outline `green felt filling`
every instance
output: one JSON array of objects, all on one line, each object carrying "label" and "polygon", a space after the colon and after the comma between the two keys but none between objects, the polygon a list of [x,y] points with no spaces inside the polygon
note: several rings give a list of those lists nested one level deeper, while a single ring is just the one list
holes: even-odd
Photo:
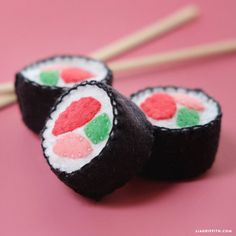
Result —
[{"label": "green felt filling", "polygon": [[56,86],[58,82],[59,78],[59,72],[55,70],[51,70],[49,71],[42,71],[40,74],[40,81],[45,85],[52,86]]},{"label": "green felt filling", "polygon": [[102,114],[98,116],[85,126],[85,133],[87,137],[91,140],[93,144],[97,144],[103,141],[108,137],[111,125],[111,123],[107,114],[105,113]]},{"label": "green felt filling", "polygon": [[180,108],[177,115],[177,125],[180,127],[188,127],[192,126],[200,124],[199,123],[200,119],[199,115],[197,111],[186,108]]}]

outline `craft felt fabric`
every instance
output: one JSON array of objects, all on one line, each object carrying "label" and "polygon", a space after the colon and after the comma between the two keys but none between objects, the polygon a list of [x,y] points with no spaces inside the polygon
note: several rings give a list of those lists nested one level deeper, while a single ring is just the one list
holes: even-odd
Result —
[{"label": "craft felt fabric", "polygon": [[[131,96],[131,98],[135,103],[139,105],[143,112],[145,112],[147,117],[151,114],[151,110],[146,111],[141,104],[144,104],[143,100],[148,101],[149,96],[153,97],[159,94],[167,93],[168,95],[173,97],[178,105],[178,108],[174,117],[168,118],[163,122],[160,118],[152,121],[155,123],[153,124],[155,140],[153,147],[151,156],[140,173],[141,176],[161,180],[176,180],[193,178],[203,173],[211,167],[215,159],[220,137],[221,123],[221,119],[222,115],[219,103],[200,89],[192,89],[180,88],[172,86],[167,86],[165,87],[154,87],[141,90]],[[168,108],[159,106],[160,110]],[[158,104],[158,99],[154,101]]]},{"label": "craft felt fabric", "polygon": [[92,119],[95,115],[100,109],[101,105],[98,101],[90,97],[85,97],[87,98],[82,98],[78,101],[73,102],[62,114],[61,112],[59,119],[56,121],[55,126],[53,130],[53,135],[57,135],[74,130],[74,129],[82,126]]},{"label": "craft felt fabric", "polygon": [[16,76],[15,89],[17,96],[19,106],[22,116],[23,121],[27,127],[38,135],[44,126],[49,113],[57,98],[61,96],[68,89],[64,88],[57,88],[46,86],[42,86],[24,78],[22,74],[18,73]]},{"label": "craft felt fabric", "polygon": [[150,160],[145,165],[140,175],[146,177],[162,180],[177,180],[193,178],[200,175],[210,168],[214,162],[219,143],[221,124],[221,114],[215,120],[208,124],[203,126],[191,127],[184,129],[172,130],[158,127],[154,127],[155,132],[155,142],[153,146],[152,154]]},{"label": "craft felt fabric", "polygon": [[[103,63],[86,57],[78,56],[57,56],[48,58],[44,60],[37,61],[37,62],[26,67],[21,71],[16,74],[15,86],[18,102],[22,116],[24,122],[27,127],[38,135],[43,128],[50,111],[53,106],[58,98],[65,92],[69,90],[69,87],[55,86],[55,84],[58,80],[58,72],[53,70],[41,73],[39,80],[45,82],[42,84],[38,83],[26,77],[23,71],[29,71],[52,61],[54,61],[59,58],[63,61],[64,59],[68,60],[76,58],[77,59],[81,58],[86,61],[94,61],[102,64],[107,71],[106,76],[100,81],[107,84],[112,85],[112,81],[113,77],[111,70],[104,65]],[[63,76],[68,80],[68,76],[72,74],[74,79],[75,75],[69,69]],[[88,76],[88,73],[83,72],[83,75]]]},{"label": "craft felt fabric", "polygon": [[[65,101],[70,92],[84,85],[89,92],[90,86],[96,86],[100,89],[104,90],[111,101],[114,119],[112,124],[112,128],[106,144],[100,153],[96,156],[87,164],[83,166],[79,169],[70,173],[65,172],[53,167],[49,160],[49,156],[45,153],[45,147],[47,142],[47,138],[45,133],[47,129],[47,124],[42,136],[42,145],[45,157],[52,170],[58,177],[63,182],[77,192],[87,197],[92,198],[97,200],[125,184],[126,182],[140,171],[150,155],[154,139],[153,136],[153,127],[147,120],[145,116],[136,105],[111,87],[99,82],[92,81],[82,83],[63,95],[57,102],[52,111],[56,111],[58,106],[64,101]],[[97,120],[93,120],[88,123],[85,129],[89,138],[95,143],[98,142],[94,122],[103,128],[101,135],[106,135],[107,126],[107,116],[103,113],[97,116]],[[93,127],[95,132],[93,137],[91,138]]]}]

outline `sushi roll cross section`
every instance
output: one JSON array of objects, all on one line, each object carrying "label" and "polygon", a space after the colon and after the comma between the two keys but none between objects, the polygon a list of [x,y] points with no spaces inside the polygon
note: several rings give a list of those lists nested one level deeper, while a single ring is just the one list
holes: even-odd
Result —
[{"label": "sushi roll cross section", "polygon": [[195,177],[203,173],[212,166],[216,155],[220,136],[221,120],[222,115],[219,103],[200,89],[192,89],[170,86],[158,87],[149,88],[139,91],[131,96],[131,100],[138,105],[152,124],[154,128],[155,142],[150,160],[146,164],[141,173],[141,175],[155,179],[172,180],[186,179]]},{"label": "sushi roll cross section", "polygon": [[94,80],[111,85],[112,83],[112,72],[103,62],[81,56],[56,56],[50,58],[38,61],[37,62],[26,67],[16,74],[16,80],[15,84],[16,92],[21,113],[22,113],[23,120],[27,127],[37,134],[43,129],[48,115],[57,98],[74,86],[84,81],[89,81]]},{"label": "sushi roll cross section", "polygon": [[58,177],[63,182],[77,192],[87,197],[92,198],[97,200],[125,184],[131,178],[140,171],[150,155],[154,139],[152,126],[145,116],[136,105],[111,87],[100,82],[91,81],[89,82],[84,82],[65,93],[57,102],[52,110],[42,133],[42,146],[45,157],[52,170]]}]

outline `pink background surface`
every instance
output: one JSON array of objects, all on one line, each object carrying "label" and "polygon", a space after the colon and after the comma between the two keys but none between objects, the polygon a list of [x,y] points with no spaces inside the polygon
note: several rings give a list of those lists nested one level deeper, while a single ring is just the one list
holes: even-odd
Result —
[{"label": "pink background surface", "polygon": [[[92,202],[74,193],[60,182],[49,169],[42,155],[39,139],[23,126],[17,106],[15,105],[0,112],[0,156],[1,160],[0,171],[0,235],[59,235],[95,235],[100,236],[113,235],[196,235],[195,229],[224,228],[233,230],[232,236],[236,234],[235,220],[236,216],[235,206],[236,192],[235,188],[236,174],[236,115],[235,110],[236,56],[233,55],[157,70],[152,73],[129,77],[117,76],[113,86],[127,95],[146,86],[171,84],[190,87],[201,87],[221,102],[224,114],[221,141],[215,164],[207,174],[193,181],[176,183],[147,182],[137,178],[98,203]],[[0,14],[0,35],[1,81],[13,80],[15,72],[25,65],[37,59],[59,53],[88,53],[115,39],[157,20],[190,2],[186,0],[145,0],[135,1],[134,5],[126,0],[113,1],[109,0],[63,1],[36,1],[24,0],[18,1],[8,0],[1,3]],[[180,29],[165,37],[127,55],[132,56],[175,49],[196,44],[236,37],[236,0],[199,0],[194,2],[201,7],[201,18],[185,27]]]}]

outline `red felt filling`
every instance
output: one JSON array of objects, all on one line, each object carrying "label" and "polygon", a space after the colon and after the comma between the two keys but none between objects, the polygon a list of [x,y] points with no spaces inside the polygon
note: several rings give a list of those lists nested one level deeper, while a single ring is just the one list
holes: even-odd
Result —
[{"label": "red felt filling", "polygon": [[87,71],[80,68],[75,68],[71,67],[73,68],[67,68],[63,69],[61,73],[61,77],[65,83],[76,83],[90,78],[94,76],[94,75]]},{"label": "red felt filling", "polygon": [[73,130],[82,126],[91,120],[101,108],[101,105],[99,101],[91,97],[84,97],[77,101],[72,102],[71,104],[65,111],[61,113],[55,123],[55,125],[52,132],[56,136]]},{"label": "red felt filling", "polygon": [[147,116],[148,116],[153,119],[158,120],[167,119],[171,118],[175,115],[176,111],[176,104],[174,100],[170,95],[163,93],[157,93],[147,98],[140,106]]}]

